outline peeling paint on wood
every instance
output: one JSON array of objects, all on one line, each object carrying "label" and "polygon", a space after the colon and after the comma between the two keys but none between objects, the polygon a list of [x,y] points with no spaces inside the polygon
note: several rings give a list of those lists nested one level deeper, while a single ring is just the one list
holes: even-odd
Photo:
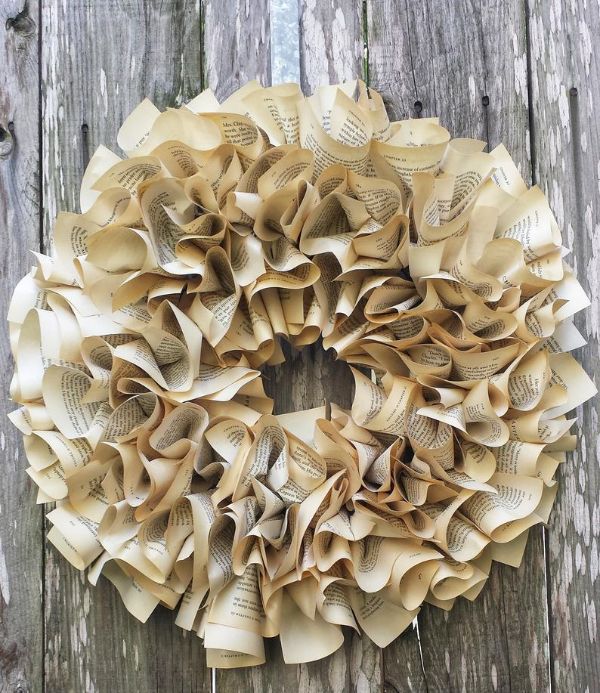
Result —
[{"label": "peeling paint on wood", "polygon": [[363,59],[364,55],[363,38],[363,3],[351,0],[300,0],[300,46],[301,84],[304,91],[310,93],[320,85],[337,83],[363,77]]}]

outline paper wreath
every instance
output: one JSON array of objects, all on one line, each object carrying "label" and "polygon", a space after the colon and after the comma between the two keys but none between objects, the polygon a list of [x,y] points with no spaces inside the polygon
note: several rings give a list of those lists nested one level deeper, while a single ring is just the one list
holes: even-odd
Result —
[{"label": "paper wreath", "polygon": [[[52,256],[36,255],[36,266],[16,287],[8,318],[16,368],[11,395],[21,406],[10,417],[23,434],[30,476],[39,487],[38,502],[56,501],[49,541],[94,584],[102,573],[117,586],[127,609],[143,622],[159,603],[178,609],[177,624],[202,636],[209,666],[230,667],[264,663],[264,638],[279,635],[285,662],[304,662],[327,656],[343,643],[342,625],[364,632],[381,648],[410,625],[424,601],[448,610],[459,595],[473,600],[483,587],[493,560],[519,565],[529,527],[547,520],[557,488],[553,473],[576,443],[564,414],[595,394],[592,382],[568,352],[584,342],[570,319],[589,302],[565,261],[558,226],[539,187],[527,188],[503,145],[485,153],[485,142],[454,138],[433,118],[390,123],[380,96],[360,82],[320,88],[308,98],[293,84],[264,88],[252,81],[220,105],[209,90],[181,108],[160,112],[146,99],[124,122],[117,139],[127,159],[98,148],[81,183],[81,214],[60,213],[54,231]],[[333,406],[329,420],[321,409],[274,417],[257,368],[281,362],[280,336],[300,348],[317,340],[354,368],[355,396],[351,412]]]}]

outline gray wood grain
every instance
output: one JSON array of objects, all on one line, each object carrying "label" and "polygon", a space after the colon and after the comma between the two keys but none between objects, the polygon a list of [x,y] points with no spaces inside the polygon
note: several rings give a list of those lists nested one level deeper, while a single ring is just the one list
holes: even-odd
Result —
[{"label": "gray wood grain", "polygon": [[[357,691],[362,692],[382,690],[382,670],[381,651],[366,637],[360,638],[354,633],[346,632],[344,645],[329,658],[300,665],[284,665],[278,643],[271,644],[271,653],[275,655],[262,670],[262,688],[255,685],[254,690],[263,690],[270,685],[272,690],[299,691]],[[283,347],[287,362],[274,368],[265,369],[266,390],[275,402],[275,413],[281,413],[306,409],[333,402],[347,409],[352,404],[353,378],[346,363],[335,360],[331,351],[325,352],[320,342],[297,351],[284,342]],[[256,684],[256,673],[251,675],[252,682]]]},{"label": "gray wood grain", "polygon": [[[523,3],[518,0],[487,2],[439,0],[417,3],[370,0],[368,7],[368,47],[370,84],[381,92],[396,117],[408,117],[437,115],[453,136],[487,139],[492,147],[502,141],[512,154],[526,180],[530,180],[528,91],[527,86],[526,20]],[[417,685],[408,676],[402,657],[384,657],[386,677],[399,690],[457,691],[464,690],[493,691],[501,690],[536,691],[549,690],[549,639],[547,631],[547,603],[543,529],[532,530],[523,566],[518,570],[495,564],[490,580],[479,600],[472,604],[461,599],[449,615],[426,605],[418,619],[425,680]]]},{"label": "gray wood grain", "polygon": [[364,53],[363,20],[363,3],[350,0],[299,0],[300,12],[300,51],[301,85],[305,93],[310,94],[320,85],[334,84],[365,76],[363,68]]},{"label": "gray wood grain", "polygon": [[[395,120],[416,116],[415,105],[417,99],[412,64],[411,48],[407,13],[408,3],[376,0],[369,0],[366,6],[367,74],[367,83],[381,93],[390,117]],[[424,671],[421,645],[416,627],[411,627],[383,651],[384,689],[387,693],[414,691],[420,693],[427,690],[427,679]]]},{"label": "gray wood grain", "polygon": [[[600,294],[598,285],[600,244],[600,207],[598,183],[598,165],[600,158],[600,134],[598,128],[600,57],[594,47],[600,28],[599,2],[534,1],[529,4],[529,21],[533,131],[533,154],[535,179],[548,196],[563,234],[563,243],[574,250],[567,258],[593,302],[591,308],[578,315],[575,322],[589,340],[589,344],[574,354],[598,381],[599,357]],[[558,471],[561,488],[550,524],[548,554],[551,613],[550,622],[553,684],[556,691],[596,690],[600,679],[600,647],[596,614],[600,603],[599,559],[598,546],[600,539],[600,474],[598,464],[598,423],[600,403],[597,397],[579,409],[576,430],[580,438],[577,450]]]},{"label": "gray wood grain", "polygon": [[418,693],[428,693],[428,680],[424,671],[422,652],[416,625],[409,628],[397,639],[383,650],[383,668],[384,674],[383,689],[384,693],[403,693],[407,692]]},{"label": "gray wood grain", "polygon": [[268,0],[229,0],[225,3],[221,0],[203,0],[203,47],[205,86],[210,87],[221,101],[238,88],[250,80],[257,79],[264,85],[271,84],[271,62],[269,4]]},{"label": "gray wood grain", "polygon": [[367,4],[367,59],[369,84],[375,88],[382,96],[391,119],[398,120],[418,116],[420,112],[416,110],[418,97],[414,73],[409,21],[407,12],[408,4],[407,0],[370,0]]},{"label": "gray wood grain", "polygon": [[[146,95],[160,107],[176,105],[195,96],[201,89],[201,44],[199,6],[194,0],[180,0],[172,3],[110,0],[93,4],[82,0],[68,4],[46,0],[42,7],[43,183],[45,194],[44,237],[49,235],[53,218],[60,209],[77,210],[79,184],[87,159],[101,142],[116,151],[116,134],[123,119]],[[209,690],[210,686],[201,640],[175,626],[173,613],[161,608],[143,625],[129,615],[111,584],[103,578],[94,589],[48,544],[45,587],[46,692]]]},{"label": "gray wood grain", "polygon": [[[0,390],[2,394],[0,405],[0,454],[2,462],[2,481],[0,485],[0,691],[41,691],[43,671],[43,651],[40,635],[43,631],[42,588],[43,556],[41,508],[35,506],[36,490],[25,473],[26,463],[20,435],[5,416],[15,406],[7,400],[12,368],[7,329],[0,331]],[[25,248],[39,249],[40,236],[39,139],[38,41],[39,11],[38,2],[32,2],[24,9],[21,2],[7,0],[0,5],[0,53],[2,64],[0,75],[0,237],[1,257],[0,312],[4,318],[14,286],[32,264]]]}]

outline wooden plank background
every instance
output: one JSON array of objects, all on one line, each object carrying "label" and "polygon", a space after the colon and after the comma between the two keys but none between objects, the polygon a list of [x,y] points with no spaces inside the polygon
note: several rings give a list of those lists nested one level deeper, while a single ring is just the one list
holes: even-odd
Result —
[{"label": "wooden plank background", "polygon": [[[114,149],[121,119],[146,95],[160,107],[182,104],[208,85],[222,98],[251,77],[272,83],[272,50],[286,41],[298,42],[299,77],[304,89],[359,76],[382,93],[394,118],[437,114],[453,134],[505,142],[527,180],[538,183],[548,195],[579,278],[593,299],[593,307],[577,319],[591,343],[577,354],[592,375],[599,365],[600,229],[599,187],[600,137],[597,120],[600,80],[600,55],[592,49],[600,28],[598,0],[366,0],[299,0],[295,30],[288,35],[270,30],[276,0],[205,0],[1,0],[0,13],[0,197],[1,297],[3,316],[13,287],[31,262],[26,249],[45,248],[56,211],[77,208],[78,184],[90,154],[101,142]],[[269,665],[251,670],[218,672],[211,683],[219,691],[558,691],[595,691],[600,684],[600,650],[597,627],[600,587],[600,472],[598,468],[598,399],[579,410],[581,447],[559,471],[560,491],[549,528],[532,531],[522,568],[497,567],[476,603],[460,602],[450,614],[425,606],[417,624],[382,652],[369,641],[348,634],[344,647],[326,661],[285,667],[277,642],[268,643]],[[94,590],[44,540],[43,511],[34,505],[35,492],[26,474],[20,438],[5,417],[11,366],[6,331],[0,330],[2,397],[0,423],[0,691],[93,692],[210,691],[211,681],[200,641],[174,626],[172,613],[160,608],[144,626],[129,616],[107,580]],[[279,412],[319,405],[330,399],[348,406],[351,394],[346,368],[315,347],[296,352],[288,348],[286,365],[266,371],[268,389]]]}]

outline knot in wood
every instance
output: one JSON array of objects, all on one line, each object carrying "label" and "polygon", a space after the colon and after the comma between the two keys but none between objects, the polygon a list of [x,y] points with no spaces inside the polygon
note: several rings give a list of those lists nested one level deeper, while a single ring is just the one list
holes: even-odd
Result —
[{"label": "knot in wood", "polygon": [[4,159],[8,158],[12,151],[14,142],[10,129],[6,129],[0,125],[0,159]]},{"label": "knot in wood", "polygon": [[26,36],[34,35],[36,25],[34,20],[29,15],[28,1],[26,2],[22,10],[14,17],[8,17],[6,21],[5,27],[7,31],[12,30],[16,33]]}]

